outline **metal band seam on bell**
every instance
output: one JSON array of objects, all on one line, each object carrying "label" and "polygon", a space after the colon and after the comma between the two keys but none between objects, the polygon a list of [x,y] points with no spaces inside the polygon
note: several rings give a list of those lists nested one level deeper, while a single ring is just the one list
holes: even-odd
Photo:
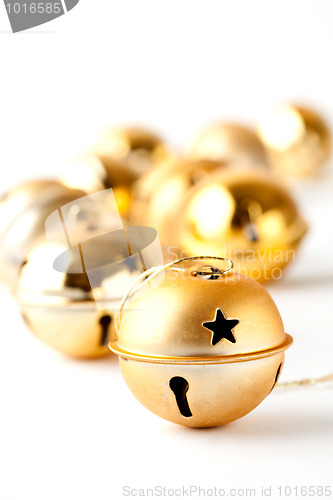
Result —
[{"label": "metal band seam on bell", "polygon": [[198,364],[196,365],[205,364],[226,364],[249,361],[266,358],[280,353],[284,351],[292,345],[293,341],[292,337],[286,333],[285,341],[281,344],[272,348],[250,353],[238,354],[222,356],[200,357],[183,357],[149,356],[140,354],[136,354],[119,348],[116,341],[109,342],[109,347],[113,352],[121,357],[137,361],[166,364]]}]

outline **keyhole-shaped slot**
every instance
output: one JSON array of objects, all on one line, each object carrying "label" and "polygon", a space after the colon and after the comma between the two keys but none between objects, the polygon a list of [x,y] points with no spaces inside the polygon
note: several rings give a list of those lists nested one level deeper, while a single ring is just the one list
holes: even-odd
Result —
[{"label": "keyhole-shaped slot", "polygon": [[169,385],[175,396],[178,407],[181,414],[185,417],[191,417],[192,415],[190,408],[188,403],[186,394],[189,389],[189,384],[187,380],[182,377],[177,376],[170,379]]},{"label": "keyhole-shaped slot", "polygon": [[99,322],[102,328],[100,343],[101,346],[105,346],[107,344],[109,336],[109,327],[112,321],[112,319],[109,315],[105,315],[100,318]]},{"label": "keyhole-shaped slot", "polygon": [[282,363],[280,363],[280,364],[277,371],[273,385],[271,389],[272,392],[274,388],[277,383],[278,380],[281,372],[282,367]]}]

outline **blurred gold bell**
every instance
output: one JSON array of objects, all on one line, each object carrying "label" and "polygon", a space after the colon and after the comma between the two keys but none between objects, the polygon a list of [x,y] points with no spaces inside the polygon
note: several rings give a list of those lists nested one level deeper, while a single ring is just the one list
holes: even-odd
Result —
[{"label": "blurred gold bell", "polygon": [[161,139],[151,132],[142,128],[125,128],[123,129],[109,129],[103,134],[92,153],[82,154],[72,159],[61,169],[60,180],[69,187],[82,189],[90,193],[106,188],[112,188],[116,199],[119,211],[123,215],[127,217],[131,202],[131,188],[134,182],[144,173],[149,170],[167,157],[168,151]]},{"label": "blurred gold bell", "polygon": [[293,176],[303,176],[312,175],[316,173],[329,157],[331,146],[330,132],[326,124],[323,120],[315,111],[301,107],[289,105],[283,105],[266,114],[261,121],[259,125],[259,134],[267,149],[272,166],[281,173]]},{"label": "blurred gold bell", "polygon": [[58,242],[48,242],[34,248],[27,257],[21,269],[16,294],[23,317],[36,336],[52,347],[69,356],[80,358],[89,358],[109,353],[108,344],[114,323],[114,313],[118,310],[124,293],[145,268],[142,264],[141,248],[156,238],[156,232],[150,228],[135,228],[129,227],[125,230],[120,230],[96,236],[76,245],[70,247]]},{"label": "blurred gold bell", "polygon": [[131,127],[129,128],[109,129],[102,136],[96,147],[96,153],[107,166],[109,162],[117,161],[127,165],[132,171],[138,177],[161,161],[167,157],[168,153],[167,148],[159,137],[147,129]]},{"label": "blurred gold bell", "polygon": [[37,244],[45,240],[45,220],[50,213],[61,206],[83,195],[81,191],[70,189],[58,182],[49,180],[37,180],[23,183],[15,187],[0,199],[0,279],[12,289],[15,287],[20,267],[28,251]]},{"label": "blurred gold bell", "polygon": [[178,219],[174,223],[174,231],[178,235],[180,246],[190,255],[223,255],[233,260],[236,270],[260,281],[281,278],[283,268],[287,263],[295,260],[296,251],[307,229],[307,225],[299,214],[296,204],[283,186],[278,184],[268,175],[258,172],[230,170],[226,169],[211,175],[209,180],[192,189],[184,200]]},{"label": "blurred gold bell", "polygon": [[99,157],[92,153],[83,153],[67,161],[60,170],[58,177],[60,182],[69,187],[83,190],[89,194],[97,192],[106,189],[112,188],[117,204],[119,212],[122,216],[127,217],[131,202],[131,186],[137,180],[137,176],[128,165],[115,161],[109,160],[107,164],[102,161]]},{"label": "blurred gold bell", "polygon": [[131,391],[145,407],[166,420],[191,427],[208,427],[221,425],[237,419],[252,411],[273,389],[281,372],[284,361],[284,351],[292,344],[292,338],[285,334],[281,317],[275,304],[267,291],[254,280],[232,271],[232,263],[226,259],[196,257],[175,262],[152,273],[148,279],[142,279],[125,300],[118,316],[117,333],[110,344],[111,350],[119,355],[121,371]]},{"label": "blurred gold bell", "polygon": [[130,218],[131,222],[138,224],[146,224],[156,229],[162,242],[166,245],[171,245],[179,243],[175,233],[175,222],[180,215],[180,208],[189,190],[204,180],[208,179],[212,172],[223,167],[222,163],[209,160],[192,160],[181,158],[173,158],[162,163],[156,168],[149,171],[138,181],[133,191],[133,199]]},{"label": "blurred gold bell", "polygon": [[250,129],[241,125],[230,123],[219,123],[206,129],[196,140],[190,149],[189,156],[191,158],[204,160],[205,159],[229,163],[235,166],[240,165],[247,165],[252,168],[253,166],[266,168],[268,161],[264,147],[256,133]]},{"label": "blurred gold bell", "polygon": [[60,253],[65,251],[65,247],[52,243],[46,243],[37,247],[28,255],[26,262],[22,268],[16,295],[19,302],[22,315],[29,327],[35,335],[50,346],[70,356],[82,358],[92,357],[108,353],[106,347],[112,325],[112,318],[111,314],[99,311],[94,301],[89,281],[86,274],[61,273],[54,270],[51,263]]}]

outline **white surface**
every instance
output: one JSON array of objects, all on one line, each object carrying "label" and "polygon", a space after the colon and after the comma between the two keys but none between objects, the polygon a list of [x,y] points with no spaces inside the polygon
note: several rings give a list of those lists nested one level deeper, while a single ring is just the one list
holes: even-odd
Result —
[{"label": "white surface", "polygon": [[[2,4],[0,8],[1,77],[0,82],[0,178],[3,191],[19,180],[40,175],[52,175],[63,158],[87,148],[103,125],[129,122],[144,123],[160,130],[173,145],[181,146],[206,123],[218,118],[232,118],[251,123],[269,106],[285,99],[314,103],[333,123],[331,51],[333,44],[332,20],[333,4],[329,1],[184,1],[83,1],[67,15],[33,32],[10,35]],[[189,430],[166,422],[151,414],[134,399],[121,378],[115,358],[91,362],[75,362],[62,357],[38,342],[25,327],[12,300],[1,289],[0,386],[0,500],[106,500],[122,498],[122,486],[141,487],[192,485],[223,488],[255,488],[259,498],[262,486],[332,485],[333,455],[333,390],[305,390],[295,393],[274,393],[250,415],[225,427],[207,430]],[[320,374],[332,368],[333,328],[332,305],[333,291],[332,178],[328,177],[297,187],[296,194],[311,226],[297,263],[289,269],[284,281],[269,287],[284,319],[287,331],[294,335],[295,343],[287,356],[283,379]]]}]

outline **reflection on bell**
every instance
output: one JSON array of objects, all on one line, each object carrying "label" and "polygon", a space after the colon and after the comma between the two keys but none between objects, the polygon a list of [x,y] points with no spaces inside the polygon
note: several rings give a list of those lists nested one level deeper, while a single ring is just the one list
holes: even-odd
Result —
[{"label": "reflection on bell", "polygon": [[158,232],[161,241],[166,245],[171,245],[179,243],[175,233],[175,222],[181,213],[180,210],[184,198],[190,189],[209,177],[213,171],[224,167],[222,163],[206,160],[191,160],[180,158],[174,159],[174,158],[160,164],[157,168],[150,171],[138,181],[133,192],[133,200],[130,218],[131,222],[137,224],[146,224],[155,228]]},{"label": "reflection on bell", "polygon": [[137,178],[152,167],[167,157],[168,152],[166,147],[160,138],[153,133],[143,128],[125,128],[121,129],[113,129],[107,130],[101,138],[96,147],[96,154],[108,168],[109,163],[118,162],[125,164],[133,173]]},{"label": "reflection on bell", "polygon": [[268,151],[270,160],[274,168],[281,173],[293,176],[304,176],[316,174],[320,168],[329,157],[331,146],[330,132],[327,126],[320,116],[312,110],[301,107],[289,105],[283,105],[269,112],[261,121],[259,125],[259,134]]},{"label": "reflection on bell", "polygon": [[[145,269],[145,264],[149,266],[149,255],[147,258],[147,247],[156,239],[156,231],[150,228],[127,227],[129,228],[96,236],[71,247],[55,242],[48,242],[34,248],[27,257],[21,269],[16,295],[23,317],[36,336],[49,345],[67,355],[79,358],[90,358],[108,353],[108,344],[111,332],[114,327],[114,313],[118,310],[122,297],[132,283]],[[161,262],[158,255],[151,255],[151,265]],[[141,250],[146,249],[146,261],[142,258]]]},{"label": "reflection on bell", "polygon": [[259,281],[282,278],[282,268],[288,263],[295,260],[296,251],[307,229],[307,225],[299,214],[295,203],[283,186],[274,182],[270,176],[257,172],[230,170],[226,169],[211,175],[208,181],[192,189],[183,202],[175,231],[179,238],[180,245],[190,255],[222,255],[230,258],[234,261],[235,269]]},{"label": "reflection on bell", "polygon": [[252,166],[266,168],[268,162],[265,150],[259,138],[254,131],[241,125],[230,123],[220,123],[207,128],[197,139],[192,146],[189,152],[190,157],[196,159],[205,159],[229,163],[235,166],[242,165]]},{"label": "reflection on bell", "polygon": [[105,188],[112,188],[117,201],[119,211],[123,216],[127,216],[131,205],[131,188],[134,182],[144,173],[164,160],[169,154],[161,139],[147,130],[139,128],[129,128],[125,129],[111,129],[105,132],[96,146],[93,152],[80,155],[72,159],[60,170],[60,181],[69,187],[83,189],[89,194]]},{"label": "reflection on bell", "polygon": [[131,186],[136,181],[137,176],[128,165],[115,161],[109,160],[106,165],[102,160],[92,153],[86,153],[77,156],[71,159],[60,169],[59,180],[65,185],[69,187],[83,190],[89,194],[105,189],[112,188],[120,214],[125,217],[127,217],[131,202]]},{"label": "reflection on bell", "polygon": [[45,220],[51,212],[63,205],[82,196],[84,193],[80,191],[70,189],[55,181],[43,180],[24,182],[17,186],[7,193],[0,201],[0,279],[8,286],[12,289],[15,287],[20,267],[24,259],[27,252],[35,245],[40,242],[45,241]]},{"label": "reflection on bell", "polygon": [[[209,427],[222,425],[242,417],[254,409],[273,389],[281,372],[284,361],[284,351],[292,344],[292,338],[285,334],[281,317],[275,304],[267,291],[255,281],[232,271],[230,264],[222,259],[198,257],[192,260],[177,261],[153,274],[146,281],[142,280],[124,302],[124,306],[117,318],[117,330],[110,344],[111,350],[119,355],[121,371],[131,391],[144,406],[161,417],[172,422],[191,427]],[[158,286],[153,283],[159,278]]]}]

